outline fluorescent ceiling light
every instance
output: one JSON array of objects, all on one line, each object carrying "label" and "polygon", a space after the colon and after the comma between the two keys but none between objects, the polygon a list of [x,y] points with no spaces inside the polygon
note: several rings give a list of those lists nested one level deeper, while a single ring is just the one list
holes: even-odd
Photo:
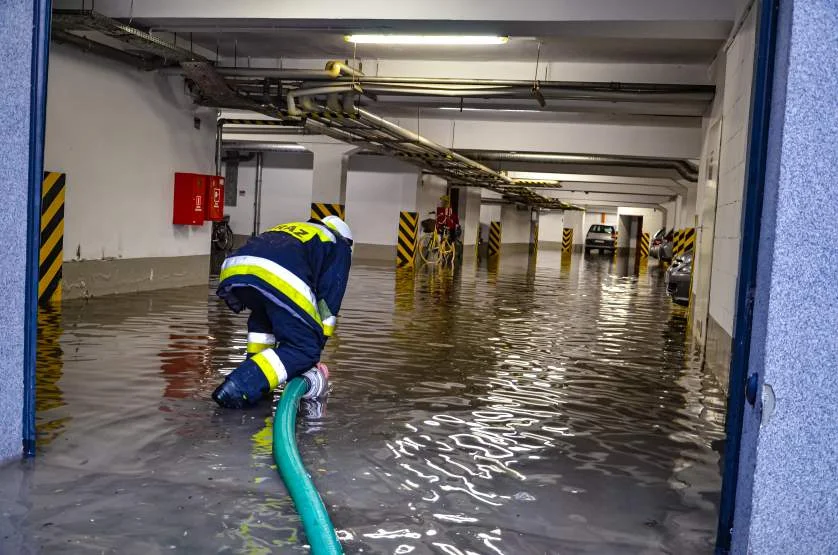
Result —
[{"label": "fluorescent ceiling light", "polygon": [[412,45],[500,45],[508,42],[508,37],[500,36],[451,35],[411,35],[389,34],[355,34],[344,36],[347,42],[358,44]]},{"label": "fluorescent ceiling light", "polygon": [[496,112],[537,113],[541,113],[541,110],[533,109],[523,109],[501,108],[496,108],[460,107],[445,106],[437,108],[440,110],[453,111]]},{"label": "fluorescent ceiling light", "polygon": [[505,175],[514,180],[546,181],[558,181],[562,179],[566,180],[571,176],[568,174],[564,174],[544,172],[514,171],[507,171]]}]

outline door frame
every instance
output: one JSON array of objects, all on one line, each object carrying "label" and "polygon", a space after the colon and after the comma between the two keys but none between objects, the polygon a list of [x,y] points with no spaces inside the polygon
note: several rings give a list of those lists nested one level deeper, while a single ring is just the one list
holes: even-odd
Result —
[{"label": "door frame", "polygon": [[739,483],[739,469],[751,347],[751,339],[761,225],[769,140],[769,123],[772,98],[777,36],[777,24],[780,0],[758,0],[753,7],[758,10],[751,105],[742,218],[739,266],[729,380],[729,391],[727,405],[726,433],[721,496],[715,553],[721,555],[729,553],[732,541],[734,518]]}]

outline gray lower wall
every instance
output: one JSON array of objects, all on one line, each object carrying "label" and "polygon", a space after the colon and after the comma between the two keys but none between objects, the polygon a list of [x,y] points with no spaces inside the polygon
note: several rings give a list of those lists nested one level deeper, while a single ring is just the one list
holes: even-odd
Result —
[{"label": "gray lower wall", "polygon": [[706,334],[706,340],[704,357],[705,363],[705,369],[711,373],[716,379],[721,389],[727,394],[729,383],[729,373],[731,356],[732,338],[712,316],[708,315]]},{"label": "gray lower wall", "polygon": [[32,29],[34,8],[31,0],[18,0],[0,3],[0,111],[0,141],[3,145],[3,152],[0,156],[0,188],[3,192],[3,201],[0,205],[0,254],[0,305],[0,327],[3,331],[3,340],[0,344],[0,463],[19,457],[22,453],[22,438],[25,295],[28,197],[31,60]]},{"label": "gray lower wall", "polygon": [[396,247],[392,245],[379,245],[358,243],[354,245],[353,257],[353,261],[361,261],[365,260],[374,261],[392,261],[395,266],[396,258]]},{"label": "gray lower wall", "polygon": [[193,256],[77,261],[65,262],[63,266],[63,294],[65,299],[83,298],[204,284],[208,283],[210,256],[206,255]]}]

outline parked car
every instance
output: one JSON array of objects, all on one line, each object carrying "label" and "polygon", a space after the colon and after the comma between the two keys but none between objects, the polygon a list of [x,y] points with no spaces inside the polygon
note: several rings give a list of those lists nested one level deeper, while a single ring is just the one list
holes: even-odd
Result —
[{"label": "parked car", "polygon": [[598,224],[590,226],[586,235],[585,246],[585,254],[589,254],[593,250],[597,250],[601,253],[605,251],[614,252],[616,248],[617,239],[617,235],[615,227],[610,225],[603,225]]},{"label": "parked car", "polygon": [[660,253],[660,249],[666,235],[666,228],[661,228],[652,236],[650,240],[649,251],[649,256],[653,258],[659,258]]},{"label": "parked car", "polygon": [[689,304],[691,277],[693,266],[693,252],[688,252],[682,256],[678,257],[667,270],[665,276],[666,292],[676,304],[687,306]]},{"label": "parked car", "polygon": [[662,261],[671,262],[673,257],[674,237],[674,229],[671,229],[662,237],[659,249],[658,249],[656,258]]}]

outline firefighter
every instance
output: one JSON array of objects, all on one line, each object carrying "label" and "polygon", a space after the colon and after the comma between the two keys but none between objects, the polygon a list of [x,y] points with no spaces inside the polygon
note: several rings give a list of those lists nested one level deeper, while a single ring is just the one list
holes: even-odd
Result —
[{"label": "firefighter", "polygon": [[337,316],[346,287],[351,261],[353,239],[349,226],[335,215],[318,220],[281,224],[254,238],[223,262],[217,294],[236,313],[249,308],[247,348],[247,360],[230,373],[211,395],[219,405],[230,408],[241,408],[255,404],[279,385],[298,376],[305,378],[309,386],[305,397],[311,399],[322,396],[328,390],[328,369],[320,361],[321,353],[328,338],[333,334]]}]

